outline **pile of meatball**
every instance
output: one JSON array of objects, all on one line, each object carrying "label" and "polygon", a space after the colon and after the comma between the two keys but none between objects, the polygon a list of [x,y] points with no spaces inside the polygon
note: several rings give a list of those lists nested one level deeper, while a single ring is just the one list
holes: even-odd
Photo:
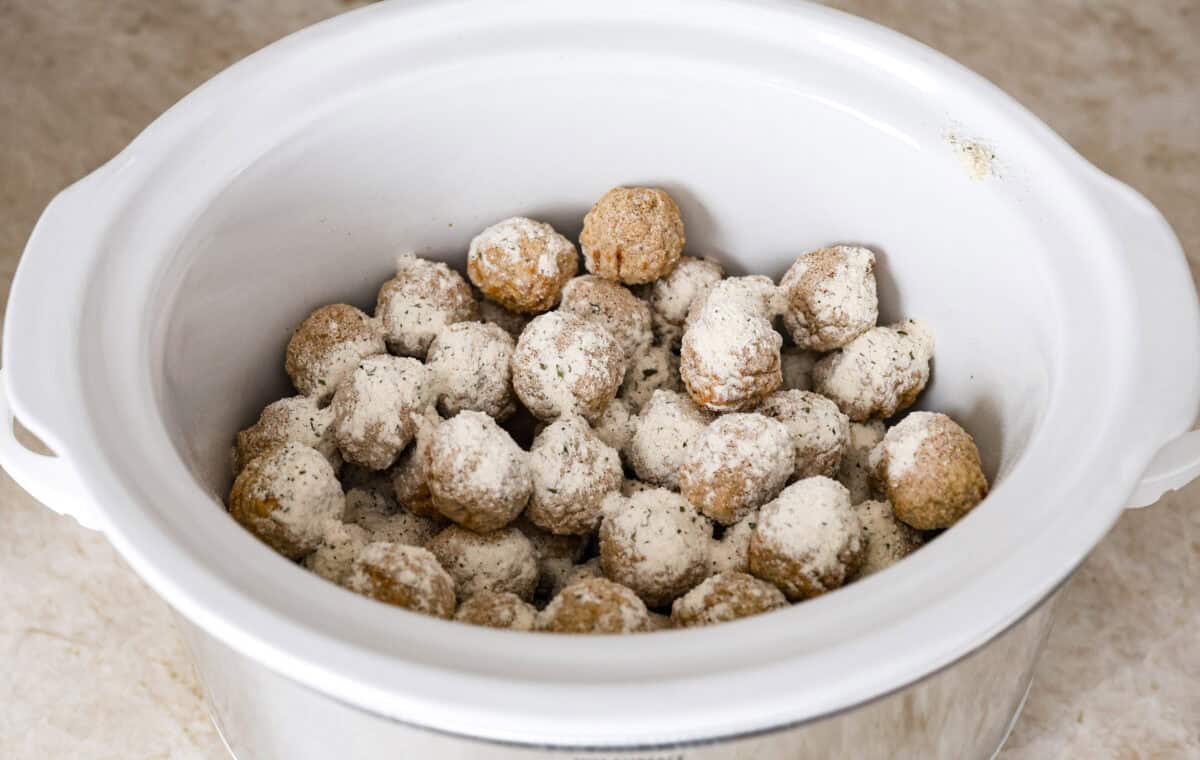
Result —
[{"label": "pile of meatball", "polygon": [[286,369],[298,394],[267,405],[256,423],[237,434],[229,514],[264,543],[333,583],[377,600],[426,614],[499,628],[576,633],[624,633],[722,623],[818,596],[895,563],[968,513],[988,492],[976,445],[965,430],[943,413],[906,412],[928,382],[934,342],[930,329],[916,320],[879,326],[874,254],[866,248],[837,245],[801,254],[778,283],[765,276],[727,277],[717,262],[684,255],[684,224],[675,201],[660,188],[611,189],[587,212],[578,244],[587,273],[580,275],[576,246],[547,223],[512,217],[485,229],[470,242],[466,278],[443,263],[405,255],[379,293],[373,316],[345,303],[322,306],[302,321],[286,348]]}]

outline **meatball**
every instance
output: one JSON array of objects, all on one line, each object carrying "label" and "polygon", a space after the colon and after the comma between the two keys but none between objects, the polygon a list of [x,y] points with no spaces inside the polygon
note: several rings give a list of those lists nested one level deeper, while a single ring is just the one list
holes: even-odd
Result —
[{"label": "meatball", "polygon": [[833,476],[837,473],[848,445],[850,421],[832,401],[812,392],[791,390],[776,392],[767,397],[758,408],[759,413],[782,423],[789,431],[795,452],[793,480],[817,475]]},{"label": "meatball", "polygon": [[278,400],[265,407],[256,423],[237,433],[234,450],[234,474],[239,473],[250,460],[265,453],[271,449],[288,442],[300,443],[318,450],[328,460],[336,472],[341,468],[342,460],[332,429],[333,411],[329,407],[321,408],[314,396],[295,396]]},{"label": "meatball", "polygon": [[651,608],[668,604],[702,580],[707,574],[708,552],[712,531],[710,523],[680,495],[663,489],[635,493],[631,498],[612,493],[606,501],[605,514],[599,533],[600,560],[605,576],[630,588]]},{"label": "meatball", "polygon": [[713,419],[712,414],[698,407],[684,394],[669,391],[657,390],[638,416],[636,430],[630,445],[629,459],[640,480],[671,489],[679,489],[678,471],[690,452],[689,446],[704,430]]},{"label": "meatball", "polygon": [[897,519],[890,503],[883,501],[865,501],[854,507],[863,526],[867,543],[864,561],[858,573],[861,578],[889,567],[913,552],[924,544],[924,536],[920,533]]},{"label": "meatball", "polygon": [[574,245],[548,224],[521,217],[514,217],[497,223],[485,229],[471,241],[468,253],[467,275],[485,296],[510,311],[525,314],[546,312],[558,303],[563,286],[578,271],[578,258]]},{"label": "meatball", "polygon": [[539,577],[536,598],[546,601],[566,585],[563,580],[574,568],[583,555],[590,537],[555,535],[534,525],[523,515],[513,524],[531,541],[538,564]]},{"label": "meatball", "polygon": [[336,391],[331,405],[334,416],[334,432],[340,451],[346,460],[368,469],[381,470],[389,468],[413,438],[424,410],[433,400],[435,389],[432,373],[416,359],[381,355],[367,358],[343,378]]},{"label": "meatball", "polygon": [[483,322],[496,325],[505,330],[514,340],[518,339],[529,320],[529,316],[511,311],[496,303],[485,298],[479,302],[480,317]]},{"label": "meatball", "polygon": [[416,514],[398,504],[392,496],[381,491],[363,488],[352,488],[345,493],[346,504],[345,521],[366,530],[371,541],[382,541],[419,546],[424,546],[443,528],[444,521]]},{"label": "meatball", "polygon": [[896,517],[913,528],[928,530],[948,528],[965,515],[987,495],[988,484],[981,467],[979,452],[971,436],[948,416],[938,413],[914,412],[888,431],[871,455],[874,472],[892,505]]},{"label": "meatball", "polygon": [[527,600],[532,597],[538,581],[538,566],[533,545],[521,531],[514,527],[481,534],[456,526],[449,526],[432,539],[426,546],[455,581],[459,598],[466,598],[481,592],[509,592]]},{"label": "meatball", "polygon": [[872,475],[869,463],[871,451],[883,438],[885,431],[885,425],[876,419],[865,423],[854,422],[849,425],[849,442],[839,470],[837,478],[850,492],[852,504],[858,504],[871,499],[877,494],[872,482]]},{"label": "meatball", "polygon": [[395,465],[388,471],[395,498],[404,507],[415,514],[426,517],[441,517],[441,513],[435,507],[429,490],[426,469],[426,450],[435,430],[442,420],[432,408],[427,408],[424,415],[418,418],[414,442],[399,457]]},{"label": "meatball", "polygon": [[303,560],[305,567],[319,576],[334,583],[340,584],[347,575],[354,560],[358,554],[371,540],[369,533],[357,525],[332,520],[326,523],[323,536],[317,548]]},{"label": "meatball", "polygon": [[423,359],[433,338],[447,325],[480,319],[478,305],[462,276],[442,262],[432,262],[407,253],[397,258],[397,275],[383,285],[379,291],[375,314],[384,327],[388,347],[395,354]]},{"label": "meatball", "polygon": [[488,591],[483,591],[473,595],[460,604],[454,618],[458,621],[488,627],[521,631],[532,631],[536,625],[537,609],[513,593]]},{"label": "meatball", "polygon": [[618,583],[602,578],[591,578],[582,580],[563,589],[538,616],[538,630],[559,633],[619,634],[646,631],[649,625],[647,608],[634,592]]},{"label": "meatball", "polygon": [[783,315],[784,325],[798,347],[822,352],[842,347],[875,325],[878,315],[874,255],[869,249],[853,246],[838,245],[809,252],[797,258],[779,283],[786,297],[787,307]]},{"label": "meatball", "polygon": [[723,525],[731,525],[777,495],[787,483],[794,470],[793,444],[788,428],[779,422],[759,414],[747,413],[734,413],[719,417],[694,439],[679,472],[680,491],[685,498],[705,515]]},{"label": "meatball", "polygon": [[515,340],[499,326],[478,322],[461,322],[447,327],[438,334],[430,345],[425,364],[438,381],[439,389],[437,402],[439,411],[448,418],[465,409],[483,412],[502,421],[515,413],[515,401],[511,386],[511,362],[515,347]]},{"label": "meatball", "polygon": [[838,403],[839,408],[853,421],[860,422],[873,418],[885,419],[912,405],[929,380],[934,341],[932,334],[923,324],[912,320],[892,326],[871,328],[841,349],[819,360],[813,370],[814,390]]},{"label": "meatball", "polygon": [[288,442],[250,461],[236,478],[230,494],[229,509],[231,516],[262,541],[290,560],[301,559],[318,548],[322,541],[325,521],[341,518],[344,511],[344,496],[333,469],[326,458],[317,450],[299,443]]},{"label": "meatball", "polygon": [[709,575],[724,572],[749,572],[749,547],[752,534],[757,525],[758,510],[755,510],[740,521],[726,528],[721,538],[711,540],[709,548]]},{"label": "meatball", "polygon": [[670,273],[678,261],[685,244],[684,226],[678,207],[672,198],[662,189],[638,187],[629,188],[617,187],[604,194],[585,216],[580,237],[580,243],[588,271],[606,278],[632,285],[651,282]]},{"label": "meatball", "polygon": [[300,393],[324,401],[331,396],[344,375],[352,371],[362,359],[387,352],[380,324],[356,308],[345,304],[333,304],[319,308],[310,314],[294,332],[287,346],[285,368],[293,384]]},{"label": "meatball", "polygon": [[565,588],[587,578],[600,578],[604,577],[599,558],[595,557],[585,562],[569,566],[555,578],[551,590],[551,597],[555,596]]},{"label": "meatball", "polygon": [[563,289],[560,310],[577,314],[582,317],[593,320],[605,329],[617,340],[627,364],[636,359],[650,344],[653,338],[650,306],[627,288],[615,282],[593,275],[584,275],[570,280]]},{"label": "meatball", "polygon": [[619,490],[624,475],[617,451],[602,442],[581,417],[562,417],[545,428],[535,439],[529,455],[529,465],[534,487],[525,515],[536,525],[555,534],[584,535],[594,531],[600,519],[600,504],[608,493]]},{"label": "meatball", "polygon": [[594,423],[593,430],[596,436],[607,445],[618,452],[622,461],[627,463],[631,445],[637,426],[637,416],[631,412],[630,406],[621,398],[615,398],[609,403],[604,412]]},{"label": "meatball", "polygon": [[372,542],[360,551],[344,581],[346,588],[374,599],[421,613],[448,619],[454,614],[456,601],[453,580],[439,564],[433,554],[424,548],[385,542]]},{"label": "meatball", "polygon": [[676,627],[693,627],[731,621],[785,607],[789,604],[782,592],[772,584],[741,572],[727,572],[709,577],[672,604],[671,621]]},{"label": "meatball", "polygon": [[589,421],[597,419],[615,395],[624,375],[625,364],[619,344],[607,331],[594,322],[574,314],[555,311],[541,315],[532,320],[518,341],[513,359],[513,386],[520,400],[534,415],[543,420],[551,420],[563,414],[579,414]]},{"label": "meatball", "polygon": [[654,311],[667,325],[682,326],[693,302],[702,297],[715,285],[723,279],[724,273],[721,266],[713,260],[682,256],[673,270],[667,275],[652,283],[648,296],[649,304]]},{"label": "meatball", "polygon": [[619,394],[635,413],[645,405],[656,390],[681,391],[683,386],[680,374],[680,359],[666,345],[656,344],[644,349],[628,367]]},{"label": "meatball", "polygon": [[799,481],[788,487],[774,500],[761,509],[750,543],[749,560],[751,574],[775,584],[791,602],[807,599],[840,587],[857,573],[865,558],[866,544],[861,525],[844,486],[826,477],[818,476]]},{"label": "meatball", "polygon": [[812,371],[819,356],[813,352],[791,346],[782,348],[781,353],[782,390],[812,390]]},{"label": "meatball", "polygon": [[425,454],[426,477],[433,504],[445,517],[476,532],[487,532],[501,528],[513,521],[525,506],[532,490],[532,482],[525,454],[505,431],[490,417],[480,412],[465,411],[437,426],[432,432]]},{"label": "meatball", "polygon": [[767,278],[730,278],[715,285],[703,299],[693,305],[682,340],[681,359],[681,377],[686,388],[697,404],[714,411],[736,411],[751,408],[782,384],[780,351],[783,339],[772,326],[774,287]]}]

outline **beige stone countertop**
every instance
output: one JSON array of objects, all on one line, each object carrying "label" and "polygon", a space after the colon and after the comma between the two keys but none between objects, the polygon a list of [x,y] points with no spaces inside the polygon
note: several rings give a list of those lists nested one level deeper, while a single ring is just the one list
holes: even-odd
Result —
[{"label": "beige stone countertop", "polygon": [[[216,760],[226,756],[206,713],[191,666],[166,606],[131,572],[102,536],[45,510],[0,473],[0,758],[163,758]],[[1189,252],[1194,273],[1200,265],[1200,5],[1196,0],[837,0],[829,4],[871,18],[936,47],[996,82],[1037,113],[1099,167],[1141,190],[1167,215]],[[5,297],[22,248],[40,212],[55,192],[107,160],[168,106],[220,69],[282,35],[359,3],[334,0],[0,0],[0,291]],[[1127,513],[1078,573],[1061,600],[1058,617],[1023,715],[1001,757],[1005,760],[1060,758],[1200,758],[1200,484],[1146,509]]]}]

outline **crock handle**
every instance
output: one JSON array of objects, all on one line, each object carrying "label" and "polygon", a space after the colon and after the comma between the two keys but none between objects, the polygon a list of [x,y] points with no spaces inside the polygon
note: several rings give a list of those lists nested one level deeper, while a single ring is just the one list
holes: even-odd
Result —
[{"label": "crock handle", "polygon": [[15,418],[8,399],[7,376],[4,369],[0,367],[0,426],[0,465],[12,478],[19,485],[37,500],[55,512],[73,517],[84,527],[101,530],[101,521],[78,477],[68,461],[62,457],[39,454],[25,447],[16,437],[14,427]]},{"label": "crock handle", "polygon": [[1156,455],[1129,500],[1127,506],[1137,508],[1148,506],[1154,503],[1167,492],[1183,487],[1200,476],[1200,429],[1184,434],[1165,445]]}]

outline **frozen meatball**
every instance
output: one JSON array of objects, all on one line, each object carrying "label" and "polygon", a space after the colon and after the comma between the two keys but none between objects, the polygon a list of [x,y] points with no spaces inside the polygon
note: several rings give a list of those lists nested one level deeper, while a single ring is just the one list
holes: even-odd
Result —
[{"label": "frozen meatball", "polygon": [[812,371],[819,356],[813,352],[792,346],[781,349],[782,390],[812,390]]},{"label": "frozen meatball", "polygon": [[650,287],[648,298],[650,305],[654,311],[666,324],[682,326],[693,302],[702,297],[717,283],[723,279],[724,273],[721,266],[715,261],[687,256],[682,256],[675,267],[669,274],[654,282]]},{"label": "frozen meatball", "polygon": [[615,398],[609,403],[604,412],[594,423],[593,429],[596,436],[607,445],[618,452],[623,462],[627,462],[631,445],[637,426],[637,418],[635,413],[631,412],[630,406],[621,398]]},{"label": "frozen meatball", "polygon": [[672,604],[671,621],[677,627],[693,627],[731,621],[786,607],[788,603],[782,592],[772,584],[742,572],[728,572],[709,577]]},{"label": "frozen meatball", "polygon": [[426,545],[444,526],[443,520],[416,514],[398,504],[391,496],[380,491],[361,488],[352,488],[345,493],[346,505],[345,521],[356,525],[367,531],[371,541],[383,541],[420,546]]},{"label": "frozen meatball", "polygon": [[321,542],[326,521],[340,519],[344,511],[344,495],[333,469],[326,458],[317,450],[299,443],[289,442],[251,460],[237,477],[232,487],[229,503],[230,514],[244,527],[277,552],[290,559],[300,559],[314,551]]},{"label": "frozen meatball", "polygon": [[427,517],[441,517],[440,513],[434,505],[429,489],[426,468],[426,450],[436,428],[442,421],[434,409],[428,407],[418,421],[413,443],[399,457],[396,463],[388,472],[395,497],[399,504],[415,514]]},{"label": "frozen meatball", "polygon": [[434,506],[446,517],[462,526],[478,532],[497,530],[513,521],[525,506],[532,490],[532,482],[525,454],[492,418],[480,412],[465,411],[439,425],[433,430],[425,453],[427,482]]},{"label": "frozen meatball", "polygon": [[712,534],[711,523],[680,495],[663,489],[635,493],[627,498],[617,494],[609,495],[599,533],[600,560],[605,576],[630,588],[651,608],[668,604],[694,586],[707,575],[708,549]]},{"label": "frozen meatball", "polygon": [[363,547],[370,543],[371,539],[367,531],[357,525],[331,520],[326,523],[322,539],[316,550],[304,559],[305,567],[322,578],[340,584],[348,573],[353,562]]},{"label": "frozen meatball", "polygon": [[480,317],[483,322],[498,326],[506,332],[516,341],[528,323],[530,317],[509,310],[492,301],[484,299],[479,302]]},{"label": "frozen meatball", "polygon": [[641,599],[631,590],[619,584],[604,578],[588,578],[566,587],[538,615],[538,630],[559,633],[620,634],[646,631],[649,625],[648,611]]},{"label": "frozen meatball", "polygon": [[604,578],[599,558],[595,557],[588,561],[570,566],[560,576],[555,579],[551,596],[557,595],[562,589],[588,578]]},{"label": "frozen meatball", "polygon": [[511,362],[515,347],[515,340],[499,326],[478,322],[461,322],[445,328],[434,339],[429,348],[426,365],[438,382],[438,410],[448,418],[465,409],[483,412],[499,420],[506,419],[515,412],[515,400],[511,385]]},{"label": "frozen meatball", "polygon": [[555,535],[532,524],[523,514],[514,524],[531,542],[538,563],[539,581],[535,595],[538,599],[546,601],[566,585],[563,580],[572,570],[583,555],[590,537]]},{"label": "frozen meatball", "polygon": [[344,375],[352,371],[362,359],[387,352],[380,324],[357,308],[344,304],[333,304],[319,308],[310,314],[293,333],[286,350],[286,370],[294,385],[301,394],[315,397],[324,402],[331,396]]},{"label": "frozen meatball", "polygon": [[774,584],[792,601],[808,599],[838,588],[857,573],[864,560],[866,548],[862,525],[850,502],[849,495],[844,486],[826,477],[818,476],[799,481],[788,487],[774,500],[761,509],[750,543],[750,573]]},{"label": "frozen meatball", "polygon": [[627,363],[631,362],[649,346],[653,338],[650,306],[621,284],[593,275],[585,275],[572,279],[563,289],[560,310],[573,313],[596,322],[607,330],[616,340]]},{"label": "frozen meatball", "polygon": [[538,581],[538,567],[534,549],[528,538],[515,527],[480,534],[457,526],[449,526],[432,539],[426,546],[455,581],[459,598],[466,598],[483,591],[512,593],[527,600],[532,597]]},{"label": "frozen meatball", "polygon": [[670,273],[678,261],[685,244],[684,226],[678,207],[672,198],[662,189],[639,187],[627,188],[619,187],[609,191],[593,206],[584,219],[580,242],[588,271],[606,278],[632,285],[651,282]]},{"label": "frozen meatball", "polygon": [[469,287],[460,274],[441,262],[432,262],[406,253],[397,259],[397,273],[394,278],[385,283],[379,291],[375,313],[384,328],[388,347],[395,354],[423,359],[433,338],[447,325],[479,319],[478,305]]},{"label": "frozen meatball", "polygon": [[234,450],[234,473],[240,472],[249,461],[284,443],[295,442],[314,448],[327,458],[336,472],[343,463],[332,429],[333,413],[329,407],[321,408],[314,396],[296,396],[278,400],[265,407],[256,423],[237,433]]},{"label": "frozen meatball", "polygon": [[867,544],[865,558],[859,573],[861,578],[889,567],[921,547],[924,542],[924,535],[895,518],[891,504],[885,501],[866,501],[857,505],[855,509],[863,526]]},{"label": "frozen meatball", "polygon": [[511,311],[524,314],[534,314],[547,311],[558,303],[563,286],[578,271],[578,259],[574,245],[548,224],[521,217],[514,217],[497,223],[485,229],[471,241],[468,253],[467,275],[486,297]]},{"label": "frozen meatball", "polygon": [[702,300],[693,305],[682,341],[681,358],[681,377],[686,388],[697,404],[714,411],[736,411],[751,408],[782,384],[781,355],[782,338],[771,323],[774,286],[767,279],[761,286],[756,278],[730,278],[714,286]]},{"label": "frozen meatball", "polygon": [[520,400],[534,415],[543,420],[551,420],[563,414],[578,414],[591,421],[599,417],[615,395],[624,375],[625,363],[619,344],[607,331],[594,322],[574,314],[556,311],[541,315],[532,320],[518,341],[513,360],[513,386]]},{"label": "frozen meatball", "polygon": [[854,246],[839,245],[808,252],[797,258],[779,283],[786,297],[787,307],[783,315],[784,325],[798,347],[822,352],[842,347],[875,325],[878,315],[874,254],[868,249]]},{"label": "frozen meatball", "polygon": [[454,617],[458,621],[488,627],[521,631],[532,631],[536,625],[537,609],[513,593],[485,591],[476,593],[460,604]]},{"label": "frozen meatball", "polygon": [[705,515],[723,525],[731,525],[777,495],[787,483],[794,470],[793,444],[788,428],[779,422],[759,414],[747,413],[734,413],[722,416],[710,424],[693,442],[679,472],[680,491],[685,498]]},{"label": "frozen meatball", "polygon": [[684,394],[669,391],[657,390],[637,418],[637,428],[630,447],[629,459],[640,480],[671,489],[679,489],[679,470],[690,452],[689,446],[704,430],[713,419],[713,415],[697,406]]},{"label": "frozen meatball", "polygon": [[929,380],[934,343],[932,333],[920,322],[909,321],[890,326],[875,327],[862,334],[839,351],[824,357],[815,365],[813,372],[814,390],[833,400],[852,421],[861,422],[872,418],[885,419],[912,405]]},{"label": "frozen meatball", "polygon": [[913,528],[928,530],[948,528],[966,514],[987,495],[988,483],[982,471],[979,453],[971,436],[948,416],[939,413],[913,412],[889,430],[872,454],[873,470],[893,507],[896,517]]},{"label": "frozen meatball", "polygon": [[837,473],[848,445],[850,421],[832,401],[810,391],[779,391],[767,397],[758,408],[759,413],[780,422],[788,429],[795,451],[793,480],[817,475],[833,476]]},{"label": "frozen meatball", "polygon": [[334,432],[340,451],[346,460],[368,469],[382,470],[392,466],[400,452],[411,442],[426,407],[432,403],[435,390],[432,373],[416,359],[382,355],[365,359],[341,381],[333,398]]},{"label": "frozen meatball", "polygon": [[852,504],[858,504],[871,499],[876,495],[872,480],[872,472],[869,464],[871,452],[883,438],[885,431],[885,425],[876,419],[865,423],[851,423],[849,427],[849,442],[839,470],[837,478],[850,492]]},{"label": "frozen meatball", "polygon": [[749,572],[749,547],[752,534],[757,525],[758,511],[756,510],[737,523],[726,528],[720,539],[714,539],[710,542],[709,553],[709,574],[734,571],[739,572]]},{"label": "frozen meatball", "polygon": [[628,367],[619,394],[635,413],[649,401],[655,390],[682,391],[683,386],[680,374],[680,359],[665,345],[657,344],[648,347],[641,352]]},{"label": "frozen meatball", "polygon": [[624,475],[617,451],[601,441],[581,417],[561,417],[548,426],[536,437],[529,455],[529,465],[533,483],[533,490],[525,515],[536,525],[555,534],[584,535],[594,531],[600,519],[601,502],[608,493],[619,490]]},{"label": "frozen meatball", "polygon": [[363,548],[353,563],[344,583],[348,589],[383,602],[433,616],[449,619],[454,614],[456,602],[454,581],[440,565],[432,553],[423,548],[385,542],[373,542]]}]

